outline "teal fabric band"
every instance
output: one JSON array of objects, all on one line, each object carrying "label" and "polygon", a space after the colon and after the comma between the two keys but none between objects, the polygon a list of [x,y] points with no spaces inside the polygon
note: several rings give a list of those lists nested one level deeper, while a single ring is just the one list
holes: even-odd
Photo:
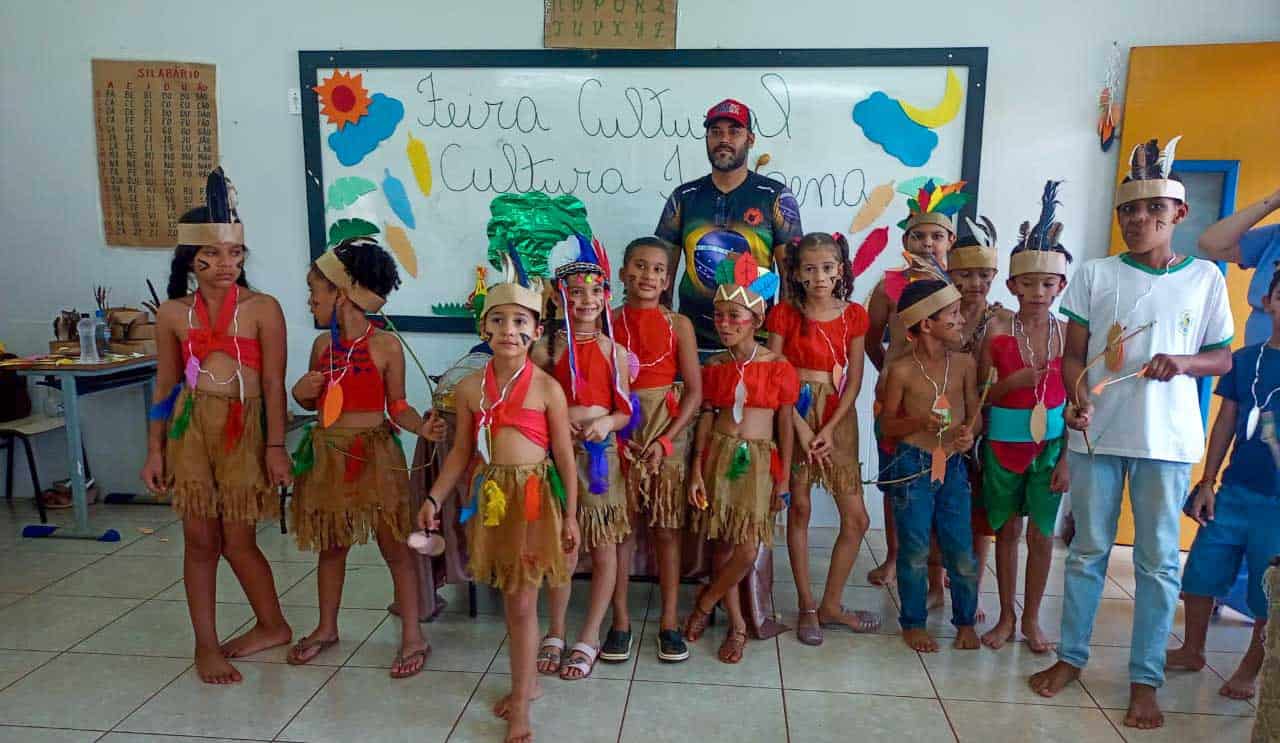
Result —
[{"label": "teal fabric band", "polygon": [[[992,406],[990,410],[987,438],[992,441],[1011,443],[1033,443],[1030,431],[1031,409],[1017,409]],[[1060,437],[1064,434],[1065,426],[1064,417],[1065,403],[1048,410],[1045,440],[1052,440]]]}]

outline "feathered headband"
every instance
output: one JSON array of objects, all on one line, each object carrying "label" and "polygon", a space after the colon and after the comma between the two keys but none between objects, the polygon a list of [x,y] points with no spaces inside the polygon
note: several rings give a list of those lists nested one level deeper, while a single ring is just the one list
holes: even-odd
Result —
[{"label": "feathered headband", "polygon": [[948,270],[977,269],[998,269],[997,233],[993,223],[987,217],[979,215],[977,223],[966,216],[965,222],[970,231],[969,237],[963,238],[948,252]]},{"label": "feathered headband", "polygon": [[377,242],[367,237],[361,237],[346,240],[321,255],[314,263],[317,270],[329,281],[343,291],[359,307],[367,313],[377,313],[386,302],[386,298],[381,296],[359,284],[350,274],[345,265],[335,252],[338,247],[346,246],[350,249],[370,249],[378,246]]},{"label": "feathered headband", "polygon": [[956,230],[952,218],[970,199],[970,195],[960,191],[966,185],[965,181],[939,185],[931,179],[924,183],[914,195],[908,194],[907,204],[909,209],[909,215],[898,223],[899,229],[908,230],[920,224],[928,223],[940,225],[954,234]]},{"label": "feathered headband", "polygon": [[730,302],[739,304],[761,316],[765,313],[767,302],[775,296],[779,287],[779,280],[777,274],[759,266],[753,255],[746,253],[740,253],[735,256],[725,258],[717,265],[715,275],[717,286],[714,302]]},{"label": "feathered headband", "polygon": [[237,215],[237,193],[235,187],[225,175],[220,165],[209,173],[206,184],[205,203],[208,213],[208,222],[192,224],[178,223],[178,245],[214,245],[220,243],[244,244],[244,228]]},{"label": "feathered headband", "polygon": [[[911,305],[897,310],[904,327],[909,328],[961,299],[961,294],[947,274],[932,257],[919,256],[908,252],[903,252],[904,257],[908,262],[907,267],[886,273],[886,292],[896,306],[907,284],[925,280],[936,280],[944,283],[938,290],[919,299]],[[909,278],[914,273],[916,278]]]},{"label": "feathered headband", "polygon": [[1183,184],[1170,178],[1175,161],[1176,147],[1181,135],[1171,138],[1162,151],[1158,145],[1158,140],[1152,139],[1136,146],[1131,151],[1129,181],[1117,186],[1115,204],[1116,208],[1130,202],[1148,198],[1170,198],[1186,202],[1185,188]]},{"label": "feathered headband", "polygon": [[543,288],[541,279],[531,277],[526,270],[522,258],[512,246],[502,257],[503,280],[488,287],[484,294],[483,307],[478,318],[482,326],[484,318],[492,308],[509,304],[517,305],[528,309],[537,316],[541,316],[543,305]]},{"label": "feathered headband", "polygon": [[[584,281],[590,283],[599,280],[604,290],[605,302],[603,313],[606,330],[611,339],[615,337],[612,321],[610,284],[608,278],[611,271],[607,253],[599,241],[579,233],[555,246],[548,257],[548,267],[553,272],[555,286],[559,292],[563,311],[565,332],[571,340],[566,351],[569,355],[571,386],[574,393],[579,389],[582,377],[579,373],[573,340],[574,336],[573,318],[569,308],[566,280],[573,276],[584,276]],[[612,363],[615,390],[621,399],[628,399],[622,394],[621,379],[621,370],[616,364]]]},{"label": "feathered headband", "polygon": [[1027,220],[1022,223],[1019,230],[1019,241],[1013,251],[1010,261],[1010,277],[1031,273],[1066,274],[1067,255],[1057,250],[1063,226],[1060,222],[1055,221],[1058,189],[1062,181],[1049,180],[1045,184],[1041,200],[1041,210],[1038,220],[1033,227]]}]

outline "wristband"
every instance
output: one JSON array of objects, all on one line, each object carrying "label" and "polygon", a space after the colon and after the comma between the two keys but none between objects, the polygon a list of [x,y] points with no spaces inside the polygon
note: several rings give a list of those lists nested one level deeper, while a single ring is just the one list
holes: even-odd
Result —
[{"label": "wristband", "polygon": [[412,409],[404,398],[403,398],[390,402],[387,407],[388,412],[393,416],[395,416]]},{"label": "wristband", "polygon": [[428,494],[424,496],[425,500],[432,502],[433,508],[437,511],[439,511],[439,505],[436,501],[431,495]]},{"label": "wristband", "polygon": [[283,442],[278,444],[267,444],[266,447],[269,448],[286,448],[286,446]]},{"label": "wristband", "polygon": [[670,438],[665,435],[661,435],[656,440],[661,447],[664,453],[664,456],[669,457],[673,454],[674,449]]}]

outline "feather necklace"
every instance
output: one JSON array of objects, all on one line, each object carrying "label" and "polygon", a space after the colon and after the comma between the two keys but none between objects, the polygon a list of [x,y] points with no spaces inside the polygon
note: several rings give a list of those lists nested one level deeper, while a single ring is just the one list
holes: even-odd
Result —
[{"label": "feather necklace", "polygon": [[739,363],[732,349],[728,349],[728,353],[733,360],[738,374],[738,381],[735,387],[732,414],[735,423],[740,424],[743,419],[747,394],[747,389],[745,383],[745,368],[754,361],[761,345],[755,343],[749,358],[744,363]]}]

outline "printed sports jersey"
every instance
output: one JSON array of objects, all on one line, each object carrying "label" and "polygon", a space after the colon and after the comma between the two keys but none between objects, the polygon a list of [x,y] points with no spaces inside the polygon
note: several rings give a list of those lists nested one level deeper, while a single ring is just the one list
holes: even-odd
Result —
[{"label": "printed sports jersey", "polygon": [[803,234],[797,200],[783,183],[749,171],[746,181],[729,193],[720,192],[708,175],[680,186],[672,191],[654,234],[681,247],[684,255],[685,269],[679,285],[679,311],[692,321],[700,348],[718,348],[720,344],[712,323],[715,269],[729,254],[750,252],[762,267],[773,269],[775,247]]}]

